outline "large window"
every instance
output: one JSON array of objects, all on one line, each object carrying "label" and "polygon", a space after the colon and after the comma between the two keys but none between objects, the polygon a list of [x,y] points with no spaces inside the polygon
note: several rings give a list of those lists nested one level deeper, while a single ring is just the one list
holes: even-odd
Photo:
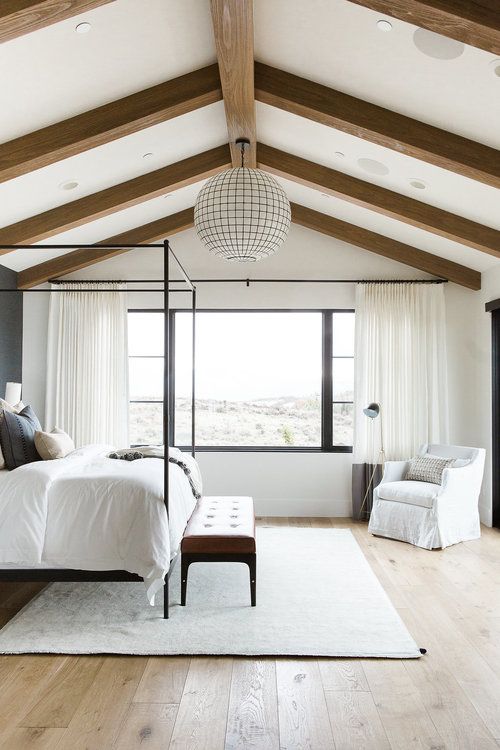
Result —
[{"label": "large window", "polygon": [[129,377],[130,404],[129,411],[129,433],[131,445],[158,444],[163,443],[163,383],[164,361],[164,316],[162,311],[131,311],[128,315]]},{"label": "large window", "polygon": [[[201,312],[197,314],[196,331],[196,446],[284,448],[291,447],[320,448],[321,443],[322,327],[322,314],[317,312]],[[189,445],[190,439],[191,313],[175,313],[175,445]]]},{"label": "large window", "polygon": [[[196,444],[201,449],[305,450],[342,451],[351,450],[353,427],[354,332],[354,313],[350,311],[202,311],[197,313],[196,334]],[[130,311],[129,319],[130,439],[132,445],[162,443],[164,343],[163,311]],[[190,446],[191,436],[192,312],[179,311],[172,314],[171,326],[173,362],[171,377],[173,443],[180,447]]]},{"label": "large window", "polygon": [[[196,445],[201,449],[310,450],[341,451],[352,447],[354,352],[354,314],[350,311],[335,312],[307,311],[206,311],[197,313],[196,370]],[[181,447],[191,445],[192,316],[190,312],[174,312],[174,361],[173,380],[174,444]]]}]

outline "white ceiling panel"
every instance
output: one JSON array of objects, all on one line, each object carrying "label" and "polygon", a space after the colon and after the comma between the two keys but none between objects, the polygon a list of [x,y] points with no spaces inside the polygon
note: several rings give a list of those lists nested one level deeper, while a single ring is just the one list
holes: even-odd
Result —
[{"label": "white ceiling panel", "polygon": [[356,268],[356,276],[360,273],[370,276],[380,274],[388,278],[402,277],[407,278],[427,277],[427,275],[397,262],[387,260],[337,240],[292,224],[288,238],[276,254],[258,263],[247,264],[229,263],[210,254],[199,241],[194,230],[184,232],[173,238],[172,243],[176,253],[193,278],[308,278],[312,279],[331,278],[352,278]]},{"label": "white ceiling panel", "polygon": [[[163,250],[159,248],[135,248],[125,254],[119,255],[97,264],[88,267],[67,276],[68,279],[114,279],[127,280],[148,279],[152,280],[156,279],[161,282],[163,278]],[[134,284],[131,289],[138,288],[152,290],[161,288],[161,284],[152,285]]]},{"label": "white ceiling panel", "polygon": [[265,0],[255,0],[255,53],[258,60],[439,127],[498,148],[500,144],[500,79],[494,72],[493,62],[496,56],[466,45],[460,57],[446,60],[431,58],[419,51],[412,40],[416,26],[391,18],[392,32],[381,32],[376,23],[383,15],[343,0]]},{"label": "white ceiling panel", "polygon": [[[391,18],[392,30],[383,34],[376,25],[381,15],[343,0],[255,0],[256,56],[259,60],[492,146],[500,148],[500,81],[491,64],[495,56],[468,46],[454,60],[427,57],[413,44],[414,26]],[[213,62],[215,57],[209,0],[116,0],[110,4],[4,44],[0,46],[0,80],[3,88],[0,115],[0,143]],[[227,142],[223,103],[218,103],[25,175],[0,185],[0,227],[8,225]],[[265,143],[490,226],[500,229],[499,190],[302,118],[257,103],[258,138]],[[189,230],[173,238],[188,261],[191,273],[230,276],[342,275],[356,258],[363,275],[422,276],[415,270],[302,228],[292,227],[289,240],[276,256],[256,266],[234,266],[214,260]],[[281,180],[292,201],[482,271],[499,263],[491,256],[287,180]],[[116,213],[52,238],[55,243],[92,243],[192,206],[202,182],[171,194]],[[62,251],[42,249],[30,251],[19,250],[1,257],[2,264],[17,271],[58,255]],[[368,173],[360,167],[359,159],[382,163],[383,174]],[[147,256],[129,255],[131,274],[137,275]],[[89,34],[75,34],[75,26],[84,19],[93,25]],[[426,190],[417,190],[408,183],[412,178],[426,183]],[[73,179],[79,186],[66,192],[59,185]],[[117,257],[109,271],[122,267]]]},{"label": "white ceiling panel", "polygon": [[[194,230],[185,231],[172,237],[172,248],[192,278],[235,279],[250,278],[352,278],[360,273],[373,278],[428,278],[428,275],[394,261],[388,260],[328,237],[294,225],[290,230],[288,239],[276,254],[261,262],[254,264],[229,263],[210,254],[198,239]],[[153,250],[144,252],[138,249],[72,274],[72,278],[146,278],[157,278],[162,272],[163,258]],[[225,287],[234,294],[239,287]]]},{"label": "white ceiling panel", "polygon": [[[227,142],[227,132],[222,101],[90,150],[9,181],[0,184],[0,226],[6,226],[23,219],[157,169]],[[60,185],[70,180],[78,181],[78,188],[71,190],[61,189]],[[153,154],[148,158],[142,158],[147,153]]]},{"label": "white ceiling panel", "polygon": [[[436,254],[480,271],[485,270],[500,262],[491,256],[353,204],[285,179],[277,178],[291,201],[342,220],[378,233],[423,250]],[[200,182],[171,194],[167,197],[161,197],[119,212],[53,237],[52,242],[70,244],[93,243],[182,210],[194,205],[196,196],[204,183]],[[47,242],[39,244],[40,250],[16,250],[1,257],[2,264],[17,271],[65,253],[62,251],[41,249]],[[270,263],[279,268],[282,263],[286,275],[287,261],[286,251],[258,266],[263,269]],[[224,276],[231,275],[232,264],[220,263],[219,267]],[[304,255],[304,269],[312,273],[308,258]],[[206,252],[201,244],[196,241],[201,253]],[[211,260],[207,252],[206,259]]]},{"label": "white ceiling panel", "polygon": [[[116,0],[111,3],[0,45],[0,76],[2,92],[2,105],[0,109],[0,143],[204,66],[215,61],[215,53],[209,3],[205,0]],[[88,34],[75,34],[75,26],[82,21],[91,22],[92,28]]]},{"label": "white ceiling panel", "polygon": [[150,222],[178,212],[194,205],[195,199],[205,181],[201,181],[170,194],[137,205],[57,235],[46,241],[39,244],[37,249],[23,249],[14,251],[1,256],[0,263],[13,270],[18,271],[69,252],[51,249],[43,250],[43,244],[76,244],[81,243],[92,244]]},{"label": "white ceiling panel", "polygon": [[[257,102],[258,126],[258,137],[261,142],[388,189],[495,228],[500,229],[500,190],[378,145],[270,106]],[[387,169],[387,174],[377,175],[365,171],[358,163],[358,159],[369,159],[378,162]],[[412,179],[422,180],[428,186],[424,189],[416,189],[409,184]],[[344,157],[337,156],[335,152],[340,152]]]},{"label": "white ceiling panel", "polygon": [[480,271],[490,268],[494,263],[500,262],[487,254],[461,245],[457,243],[358,206],[290,181],[278,178],[291,201],[396,240],[465,265]]}]

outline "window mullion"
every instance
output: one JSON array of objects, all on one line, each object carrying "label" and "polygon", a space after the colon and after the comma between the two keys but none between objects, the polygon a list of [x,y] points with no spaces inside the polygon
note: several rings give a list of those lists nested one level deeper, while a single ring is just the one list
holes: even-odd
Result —
[{"label": "window mullion", "polygon": [[332,312],[326,310],[323,314],[323,340],[322,373],[322,405],[321,409],[322,421],[322,450],[327,451],[332,450],[333,436],[333,403],[332,399],[333,395],[332,380],[333,347],[332,336]]},{"label": "window mullion", "polygon": [[170,411],[168,444],[171,446],[175,446],[175,405],[176,401],[175,392],[175,364],[174,360],[175,348],[175,311],[171,310],[169,316],[169,369],[168,376],[170,385],[169,389]]}]

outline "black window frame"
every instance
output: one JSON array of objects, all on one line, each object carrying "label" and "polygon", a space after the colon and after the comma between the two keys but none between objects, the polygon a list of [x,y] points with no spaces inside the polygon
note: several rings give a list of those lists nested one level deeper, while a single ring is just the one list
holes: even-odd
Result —
[{"label": "black window frame", "polygon": [[[308,309],[256,308],[249,309],[245,308],[234,309],[230,308],[198,309],[196,313],[320,313],[322,317],[322,374],[321,397],[321,446],[308,447],[292,446],[204,446],[196,445],[196,452],[274,453],[352,453],[353,449],[352,445],[333,445],[333,403],[353,403],[348,401],[338,402],[333,401],[333,313],[356,313],[353,308]],[[190,308],[178,308],[170,311],[169,322],[169,332],[170,350],[169,354],[170,410],[171,417],[170,424],[169,445],[175,445],[175,314],[180,313],[192,313]],[[182,450],[189,450],[189,446],[180,446],[175,446]],[[159,312],[152,308],[149,312]],[[129,310],[130,313],[138,310]]]},{"label": "black window frame", "polygon": [[[354,357],[355,353],[353,348],[353,355],[341,355],[333,353],[333,344],[334,340],[333,329],[333,315],[341,313],[355,313],[355,310],[333,310],[327,311],[328,315],[323,322],[323,327],[324,347],[327,347],[324,353],[323,366],[325,371],[331,380],[325,384],[326,391],[325,396],[326,408],[329,409],[330,418],[325,418],[323,424],[328,426],[324,439],[327,440],[329,445],[333,445],[333,427],[334,423],[333,412],[334,405],[339,404],[352,404],[353,408],[353,419],[354,417],[354,400],[341,400],[333,398],[333,387],[334,383],[333,370],[334,361],[341,359],[349,359],[355,361]],[[328,357],[328,364],[326,364],[326,357]],[[352,444],[349,451],[352,452]],[[326,345],[325,340],[328,342]]]}]

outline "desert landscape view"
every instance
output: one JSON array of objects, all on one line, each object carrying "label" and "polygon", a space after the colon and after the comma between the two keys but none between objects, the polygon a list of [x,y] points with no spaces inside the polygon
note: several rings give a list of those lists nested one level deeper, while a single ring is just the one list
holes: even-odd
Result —
[{"label": "desert landscape view", "polygon": [[[242,401],[228,401],[212,399],[197,399],[196,422],[197,446],[230,446],[319,447],[321,443],[321,402],[319,394],[314,394],[307,398],[290,396]],[[130,418],[131,444],[156,444],[162,442],[162,403],[131,403]],[[334,404],[334,445],[352,445],[352,403]],[[191,400],[179,397],[176,401],[175,419],[176,425],[175,444],[180,446],[191,444]]]}]

